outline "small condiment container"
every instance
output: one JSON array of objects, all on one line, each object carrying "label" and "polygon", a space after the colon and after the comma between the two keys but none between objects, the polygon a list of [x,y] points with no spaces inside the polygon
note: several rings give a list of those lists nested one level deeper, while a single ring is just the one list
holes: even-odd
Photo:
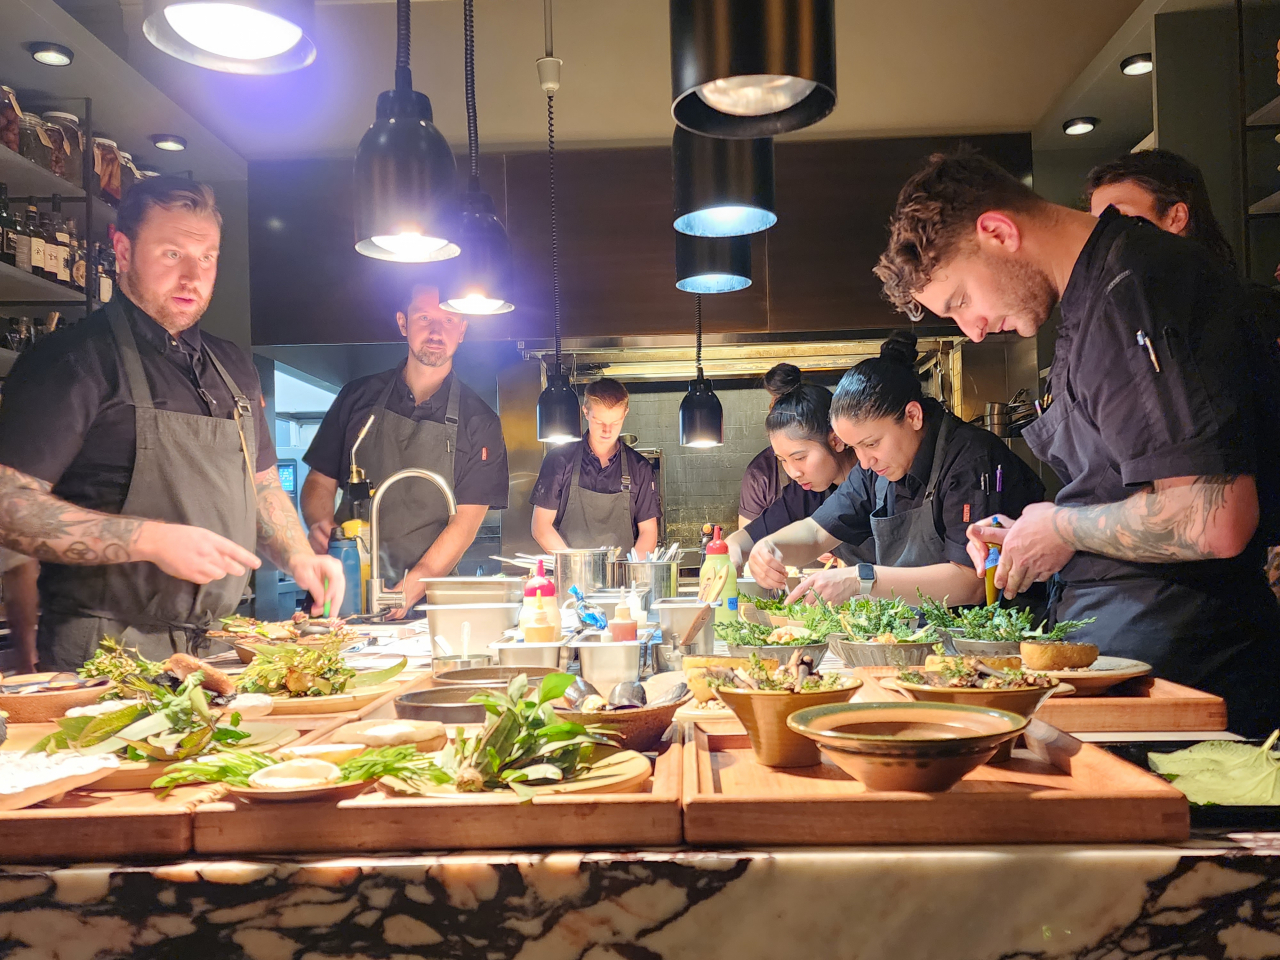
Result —
[{"label": "small condiment container", "polygon": [[632,618],[625,604],[619,604],[615,618],[609,622],[609,630],[615,642],[628,642],[637,640],[638,623]]}]

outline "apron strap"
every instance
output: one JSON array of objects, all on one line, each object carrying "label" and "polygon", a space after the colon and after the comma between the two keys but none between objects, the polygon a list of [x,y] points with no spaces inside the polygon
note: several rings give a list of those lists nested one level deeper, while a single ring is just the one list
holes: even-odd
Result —
[{"label": "apron strap", "polygon": [[460,387],[456,374],[450,373],[452,377],[445,416],[445,423],[453,428],[453,433],[456,438],[456,429],[459,422]]},{"label": "apron strap", "polygon": [[232,394],[234,402],[233,417],[235,421],[247,469],[250,483],[254,482],[256,475],[253,458],[250,454],[245,433],[245,420],[252,422],[252,404],[240,390],[232,377],[215,355],[202,344],[202,349]]},{"label": "apron strap", "polygon": [[629,448],[624,444],[620,444],[621,469],[622,471],[621,482],[622,488],[621,492],[625,492],[629,493],[631,490],[631,479],[627,454]]},{"label": "apron strap", "polygon": [[375,406],[378,408],[386,409],[390,399],[393,388],[398,380],[403,381],[403,375],[407,364],[407,360],[399,364],[381,393]]},{"label": "apron strap", "polygon": [[113,298],[106,306],[107,317],[120,354],[126,381],[128,383],[135,407],[150,409],[154,407],[153,400],[148,381],[142,365],[136,341],[118,298]]},{"label": "apron strap", "polygon": [[578,441],[579,448],[577,456],[573,459],[573,468],[571,474],[570,489],[576,488],[580,488],[580,476],[582,457],[589,448],[585,441]]},{"label": "apron strap", "polygon": [[944,410],[934,451],[930,477],[925,493],[925,503],[932,503],[939,480],[942,462],[951,425],[951,418]]}]

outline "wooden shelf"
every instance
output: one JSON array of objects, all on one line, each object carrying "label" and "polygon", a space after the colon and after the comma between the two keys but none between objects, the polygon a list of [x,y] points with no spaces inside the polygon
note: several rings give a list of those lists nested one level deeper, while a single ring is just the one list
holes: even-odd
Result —
[{"label": "wooden shelf", "polygon": [[1248,209],[1249,216],[1263,216],[1280,214],[1280,191],[1278,191],[1253,204]]},{"label": "wooden shelf", "polygon": [[1251,114],[1246,118],[1246,127],[1256,127],[1280,125],[1280,95]]},{"label": "wooden shelf", "polygon": [[85,301],[85,294],[76,290],[33,275],[0,261],[0,307],[13,302],[29,302],[33,305],[47,303],[53,305],[83,305]]},{"label": "wooden shelf", "polygon": [[[59,195],[66,199],[78,200],[85,196],[85,191],[0,144],[0,183],[6,183],[10,197]],[[100,199],[93,197],[96,240],[104,240],[106,235],[106,225],[115,221],[116,210]],[[75,220],[82,226],[84,222],[84,214],[76,209],[82,205],[76,201],[63,209],[64,217]]]}]

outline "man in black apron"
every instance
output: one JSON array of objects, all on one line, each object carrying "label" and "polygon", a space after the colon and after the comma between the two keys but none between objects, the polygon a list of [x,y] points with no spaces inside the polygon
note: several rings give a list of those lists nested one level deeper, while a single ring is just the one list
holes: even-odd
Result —
[{"label": "man in black apron", "polygon": [[[397,482],[380,501],[380,549],[385,580],[405,592],[406,606],[389,614],[394,619],[402,618],[425,594],[423,579],[450,575],[476,536],[489,508],[506,509],[509,483],[505,445],[498,415],[453,371],[453,357],[465,336],[467,320],[441,308],[436,287],[417,285],[411,289],[396,319],[408,345],[408,358],[395,368],[347,383],[332,404],[303,460],[310,466],[300,500],[314,550],[325,552],[334,527],[354,516],[347,488],[353,447],[357,464],[375,488],[393,474],[410,466],[430,470],[451,482],[458,506],[451,518],[443,494],[432,482],[415,477]],[[343,498],[335,515],[334,501],[341,485]],[[356,442],[367,424],[369,429],[356,448]]]},{"label": "man in black apron", "polygon": [[1054,505],[1032,505],[1016,522],[997,529],[985,520],[971,531],[973,559],[981,572],[987,540],[1004,544],[995,582],[1009,594],[1057,574],[1056,619],[1097,618],[1077,634],[1110,654],[1150,662],[1158,675],[1225,696],[1232,730],[1262,734],[1280,723],[1280,612],[1262,574],[1263,549],[1278,520],[1259,508],[1278,479],[1261,470],[1254,440],[1260,399],[1238,280],[1197,245],[1107,209],[1100,218],[1049,204],[999,168],[973,155],[935,158],[903,188],[892,223],[890,247],[876,268],[890,300],[908,312],[923,307],[955,321],[975,341],[1002,329],[1033,337],[1057,303],[1062,313],[1043,417],[1023,435],[1066,483]]},{"label": "man in black apron", "polygon": [[618,439],[630,404],[626,388],[616,380],[605,378],[586,386],[583,410],[589,429],[583,439],[553,448],[544,459],[529,500],[533,506],[532,535],[545,551],[619,546],[624,554],[634,547],[641,558],[647,557],[657,543],[660,510],[652,467],[644,457]]},{"label": "man in black apron", "polygon": [[340,599],[344,583],[338,562],[312,554],[296,512],[281,488],[253,361],[231,343],[201,332],[197,324],[211,297],[216,274],[221,222],[209,188],[180,178],[153,178],[137,185],[119,208],[114,246],[120,271],[116,297],[84,321],[43,340],[20,358],[6,384],[0,429],[0,531],[5,545],[43,560],[39,587],[42,611],[37,640],[42,668],[73,671],[92,655],[103,635],[117,637],[151,660],[188,650],[207,628],[239,607],[250,570],[258,566],[255,546],[314,595],[318,613],[325,597]]}]

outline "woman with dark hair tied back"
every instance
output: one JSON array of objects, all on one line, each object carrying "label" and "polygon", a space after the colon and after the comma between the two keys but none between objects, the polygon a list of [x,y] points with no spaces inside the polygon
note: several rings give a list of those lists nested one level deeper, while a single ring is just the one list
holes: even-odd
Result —
[{"label": "woman with dark hair tied back", "polygon": [[[772,504],[779,499],[788,483],[788,479],[771,445],[765,448],[750,461],[745,470],[740,488],[739,529],[744,528],[763,513]],[[762,379],[763,386],[771,397],[770,409],[781,396],[790,392],[802,379],[801,371],[792,364],[780,363],[769,370]]]},{"label": "woman with dark hair tied back", "polygon": [[[790,481],[760,515],[730,536],[727,540],[732,561],[740,569],[755,542],[811,515],[844,481],[857,463],[856,456],[834,432],[830,420],[832,394],[826,387],[804,380],[800,368],[782,362],[766,373],[765,384],[775,398],[765,422],[771,445],[768,450],[771,471],[783,470]],[[850,551],[837,551],[843,560],[854,561],[860,557]]]},{"label": "woman with dark hair tied back", "polygon": [[881,347],[880,356],[862,361],[842,377],[831,402],[829,416],[834,436],[858,458],[842,485],[809,516],[757,541],[750,551],[749,568],[758,584],[772,590],[786,585],[786,566],[801,567],[842,545],[874,543],[876,563],[860,562],[851,568],[826,570],[809,576],[790,594],[789,601],[813,595],[836,604],[856,595],[915,597],[917,591],[954,605],[981,602],[985,583],[976,577],[966,548],[969,523],[998,511],[1016,517],[1027,504],[1043,499],[1044,489],[1035,473],[992,433],[958,420],[935,400],[924,396],[916,369],[916,337],[908,331],[896,331]]}]

